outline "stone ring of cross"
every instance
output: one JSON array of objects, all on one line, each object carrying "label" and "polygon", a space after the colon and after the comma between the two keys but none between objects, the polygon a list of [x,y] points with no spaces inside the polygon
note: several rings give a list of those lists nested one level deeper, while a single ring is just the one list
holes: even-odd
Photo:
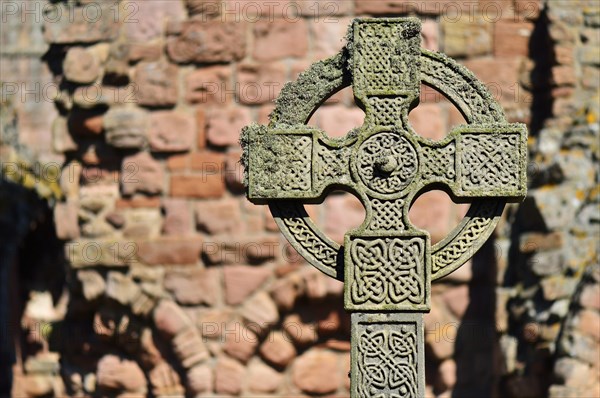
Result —
[{"label": "stone ring of cross", "polygon": [[[422,313],[430,310],[430,284],[458,268],[478,250],[492,233],[507,201],[521,201],[526,193],[527,130],[523,124],[508,124],[501,108],[480,81],[468,70],[444,55],[420,49],[420,21],[415,18],[360,18],[353,21],[347,36],[348,43],[337,55],[314,64],[293,82],[285,85],[278,98],[268,126],[250,125],[243,130],[241,139],[248,199],[256,204],[267,204],[284,236],[307,261],[327,275],[344,281],[344,306],[352,315],[352,397],[424,396],[423,350],[416,347],[423,342]],[[408,211],[413,201],[422,193],[434,189],[446,189],[455,202],[470,202],[471,206],[463,221],[443,240],[432,246],[428,232],[416,229],[409,221]],[[302,205],[322,202],[328,193],[336,190],[349,191],[360,199],[366,210],[365,220],[360,226],[345,235],[343,248],[329,238],[312,222]],[[443,93],[459,110],[468,123],[453,129],[442,141],[431,141],[416,134],[408,122],[408,113],[418,105],[421,83]],[[305,125],[324,100],[350,85],[356,102],[365,112],[364,124],[338,139],[332,139],[322,130]]]}]

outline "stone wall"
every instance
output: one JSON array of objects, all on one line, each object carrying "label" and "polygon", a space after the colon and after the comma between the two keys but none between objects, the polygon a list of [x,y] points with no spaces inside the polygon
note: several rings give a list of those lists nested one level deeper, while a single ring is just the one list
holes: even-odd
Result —
[{"label": "stone wall", "polygon": [[[38,145],[37,157],[61,163],[60,184],[64,198],[53,207],[57,235],[65,243],[66,299],[52,301],[41,286],[24,307],[20,355],[15,368],[14,396],[72,395],[229,396],[348,396],[349,320],[342,308],[341,285],[308,266],[286,245],[268,211],[244,201],[238,142],[240,128],[253,121],[266,123],[279,89],[314,61],[330,56],[340,49],[352,16],[418,15],[423,21],[423,46],[456,57],[485,82],[507,112],[508,119],[530,124],[532,191],[523,206],[511,206],[494,239],[465,266],[433,286],[432,311],[426,318],[427,378],[429,396],[546,396],[548,388],[556,397],[581,386],[575,375],[596,374],[592,357],[576,359],[579,340],[597,351],[597,278],[590,267],[598,262],[597,245],[592,244],[597,228],[598,187],[597,109],[586,105],[598,90],[598,7],[591,1],[484,0],[480,1],[335,0],[223,1],[208,0],[17,2],[15,11],[3,5],[2,14],[24,19],[22,36],[46,47],[44,58],[55,93],[41,97],[52,106],[26,145]],[[421,195],[411,210],[412,221],[429,232],[436,243],[464,217],[466,206],[454,204],[443,191]],[[436,140],[465,119],[445,98],[423,86],[421,104],[409,116],[415,131]],[[333,194],[320,206],[310,206],[310,214],[338,242],[349,228],[360,224],[364,213],[359,202],[349,194]],[[353,105],[351,90],[344,90],[330,98],[309,121],[338,137],[363,122],[363,112]],[[17,71],[10,81],[30,79],[16,68],[25,54],[4,54],[2,62]],[[17,107],[24,115],[37,114],[26,97]]]},{"label": "stone wall", "polygon": [[543,97],[545,119],[533,133],[530,148],[530,191],[523,204],[507,211],[508,227],[500,233],[499,245],[509,248],[507,260],[499,273],[501,286],[497,292],[500,316],[507,320],[507,333],[499,339],[505,355],[503,393],[515,397],[542,396],[563,397],[600,396],[600,341],[598,334],[600,330],[600,287],[598,279],[600,228],[599,180],[600,136],[598,121],[600,110],[598,89],[600,73],[600,11],[583,2],[548,1],[542,15],[546,40],[545,68],[538,71],[546,77],[538,83],[538,95]]}]

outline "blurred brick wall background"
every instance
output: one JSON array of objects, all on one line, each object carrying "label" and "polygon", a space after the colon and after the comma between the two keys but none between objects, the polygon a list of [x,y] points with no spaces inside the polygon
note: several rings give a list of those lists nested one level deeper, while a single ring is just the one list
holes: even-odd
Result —
[{"label": "blurred brick wall background", "polygon": [[[505,109],[509,120],[528,123],[531,134],[531,194],[523,205],[510,206],[495,238],[469,263],[433,286],[433,310],[426,318],[428,395],[434,396],[513,397],[562,396],[599,396],[598,371],[600,320],[598,254],[598,166],[599,8],[594,1],[483,0],[479,1],[335,0],[185,0],[44,2],[2,0],[1,77],[4,97],[13,103],[23,150],[41,175],[58,166],[63,197],[52,205],[56,237],[64,244],[64,261],[49,257],[41,246],[26,247],[66,271],[64,292],[58,295],[38,279],[20,281],[21,302],[12,304],[19,333],[13,396],[115,395],[130,396],[349,396],[349,319],[342,309],[341,286],[304,263],[284,241],[267,209],[245,202],[241,180],[239,132],[249,122],[266,123],[279,89],[315,61],[333,55],[343,46],[346,30],[353,16],[419,16],[423,22],[423,46],[458,59],[484,81]],[[411,210],[411,219],[439,242],[462,218],[468,206],[454,204],[443,191],[420,196]],[[409,116],[417,133],[437,141],[464,118],[444,97],[423,86],[420,105]],[[341,242],[344,232],[362,222],[362,206],[352,195],[331,194],[322,206],[310,206],[309,212],[330,236]],[[363,123],[363,112],[354,105],[350,88],[331,97],[308,121],[336,137]],[[23,254],[14,267],[24,267]]]}]

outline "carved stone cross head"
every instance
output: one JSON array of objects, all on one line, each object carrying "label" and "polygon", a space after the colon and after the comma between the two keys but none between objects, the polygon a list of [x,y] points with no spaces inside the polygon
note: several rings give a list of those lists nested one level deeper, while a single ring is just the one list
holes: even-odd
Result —
[{"label": "carved stone cross head", "polygon": [[[344,305],[352,314],[352,397],[424,397],[423,336],[422,313],[430,311],[430,282],[447,275],[467,261],[491,234],[507,201],[520,201],[526,195],[526,127],[521,124],[508,124],[500,107],[472,73],[444,55],[420,49],[420,21],[414,18],[372,19],[354,19],[348,35],[348,43],[338,55],[315,64],[282,90],[268,126],[250,125],[243,130],[242,141],[248,200],[258,204],[268,204],[279,227],[292,246],[310,263],[328,275],[344,281]],[[416,229],[408,219],[409,206],[419,194],[432,189],[446,189],[456,201],[472,203],[465,219],[442,241],[432,246],[428,232]],[[329,191],[341,189],[358,196],[366,209],[366,217],[362,225],[346,234],[343,248],[326,237],[305,213],[303,203],[321,203]],[[408,122],[408,112],[418,106],[421,83],[440,91],[460,110],[468,124],[454,129],[442,141],[431,141],[416,134]],[[313,113],[331,94],[351,85],[357,103],[365,112],[365,123],[339,139],[331,139],[324,131],[305,125]]]}]

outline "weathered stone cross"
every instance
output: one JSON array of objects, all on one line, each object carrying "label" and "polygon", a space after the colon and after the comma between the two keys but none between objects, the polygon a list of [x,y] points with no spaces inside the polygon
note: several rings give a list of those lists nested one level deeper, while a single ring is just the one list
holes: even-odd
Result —
[{"label": "weathered stone cross", "polygon": [[[351,26],[346,47],[336,56],[313,65],[294,82],[286,85],[279,97],[269,126],[253,125],[245,128],[242,135],[248,199],[257,204],[268,203],[281,230],[292,245],[306,260],[325,273],[345,282],[344,307],[352,313],[351,391],[354,398],[423,397],[425,388],[423,314],[430,309],[430,283],[459,267],[478,250],[492,232],[506,202],[521,200],[526,192],[526,129],[524,125],[507,123],[500,107],[470,72],[442,54],[420,49],[420,21],[413,18],[392,19],[356,19]],[[407,215],[410,205],[418,194],[436,188],[447,189],[455,201],[472,201],[471,208],[462,223],[443,241],[431,247],[429,234],[412,226]],[[326,237],[305,213],[302,203],[319,203],[333,189],[343,189],[358,195],[366,209],[366,219],[362,225],[346,234],[343,248]],[[442,141],[433,142],[415,134],[408,122],[408,112],[418,104],[421,82],[445,94],[460,110],[469,124],[455,129]],[[304,124],[327,97],[350,84],[353,88],[355,99],[366,115],[364,124],[340,139],[331,139],[322,131]]]}]

